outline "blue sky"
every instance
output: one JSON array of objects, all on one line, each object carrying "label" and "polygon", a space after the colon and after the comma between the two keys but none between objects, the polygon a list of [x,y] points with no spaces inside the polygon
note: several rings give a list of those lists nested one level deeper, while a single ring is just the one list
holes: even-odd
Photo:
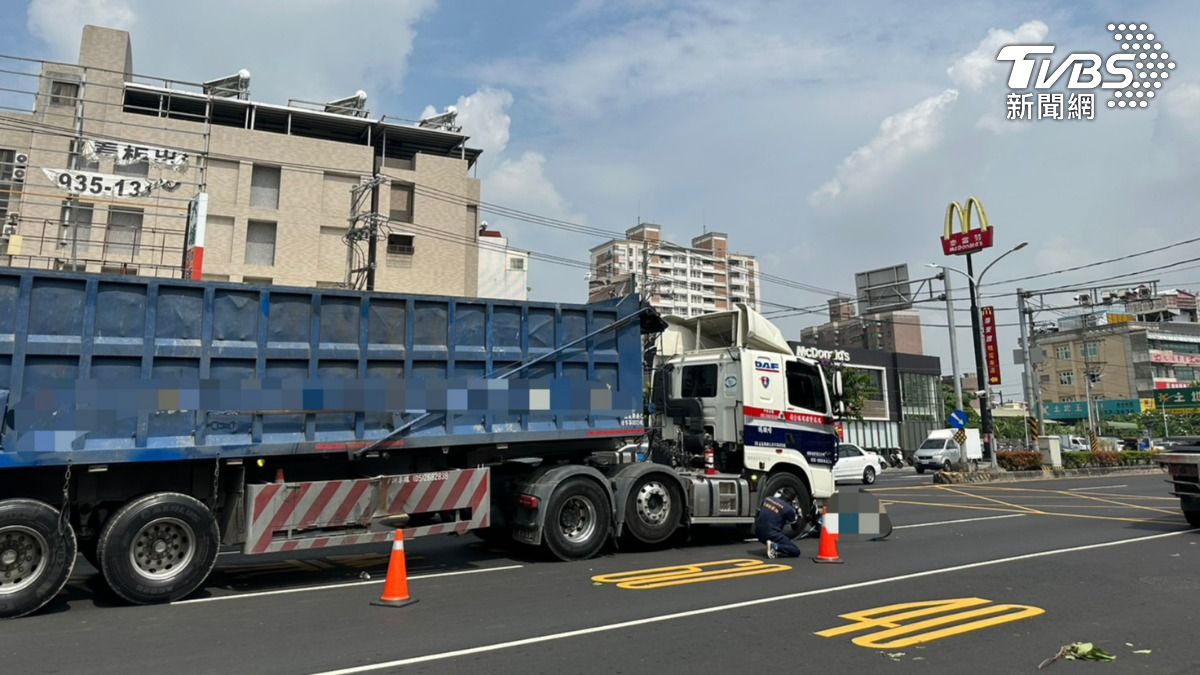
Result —
[{"label": "blue sky", "polygon": [[[136,0],[34,0],[0,3],[0,36],[6,53],[73,60],[83,22],[130,28],[137,72],[199,81],[249,67],[256,100],[324,100],[366,89],[372,112],[414,118],[428,106],[458,105],[467,130],[486,155],[479,169],[486,201],[611,230],[628,228],[640,217],[661,223],[669,237],[684,242],[707,228],[728,232],[734,249],[760,256],[767,273],[839,290],[852,291],[854,271],[909,262],[913,276],[924,276],[923,262],[943,260],[937,239],[946,202],[978,194],[997,229],[997,250],[1027,239],[1031,244],[988,274],[994,280],[1054,270],[1193,237],[1200,134],[1200,6],[1186,0],[1139,3],[1052,1],[884,2],[599,2],[456,2],[380,0],[210,1],[202,4]],[[998,46],[1009,42],[1048,43],[1067,51],[1112,52],[1108,22],[1147,22],[1179,66],[1148,110],[1099,110],[1094,121],[1007,122],[1004,118],[1007,68],[993,60]],[[577,259],[602,240],[495,219],[519,246]],[[530,272],[534,298],[578,302],[587,289],[582,270],[539,264]],[[1197,254],[1183,249],[1027,283],[1037,289],[1153,267]],[[767,284],[766,300],[798,307],[823,303],[822,295]],[[1166,286],[1200,286],[1200,270],[1185,265],[1170,271],[1145,273]],[[929,326],[924,337],[932,353],[947,352],[946,329]],[[1006,394],[1019,391],[1019,371],[1005,363]],[[1014,317],[1012,297],[996,300],[1002,325]],[[820,319],[807,316],[781,322],[790,334]],[[1005,355],[1015,343],[1016,329],[1000,328]],[[930,324],[944,323],[944,312],[936,306],[922,313]],[[966,331],[960,331],[961,353],[969,354]]]}]

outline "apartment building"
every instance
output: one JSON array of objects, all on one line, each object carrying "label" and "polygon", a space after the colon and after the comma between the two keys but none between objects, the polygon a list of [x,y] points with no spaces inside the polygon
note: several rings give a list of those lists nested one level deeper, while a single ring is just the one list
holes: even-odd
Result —
[{"label": "apartment building", "polygon": [[651,223],[643,223],[627,230],[625,239],[609,241],[590,250],[589,303],[628,294],[632,281],[660,313],[689,316],[730,309],[736,303],[743,303],[758,311],[760,307],[759,270],[757,260],[752,256],[735,253],[729,250],[727,234],[719,232],[708,232],[692,239],[690,248],[662,240],[660,225]]},{"label": "apartment building", "polygon": [[852,349],[875,350],[905,354],[923,354],[923,343],[920,312],[913,310],[902,310],[869,314],[860,316],[856,313],[853,298],[835,297],[828,301],[829,321],[823,324],[802,329],[801,338],[805,345],[826,349]]},{"label": "apartment building", "polygon": [[[1121,321],[1113,323],[1103,323],[1039,334],[1033,340],[1034,347],[1042,351],[1043,359],[1036,367],[1035,375],[1045,403],[1087,401],[1089,373],[1093,400],[1133,399],[1151,395],[1152,391],[1191,387],[1200,382],[1200,324],[1177,322],[1142,322]],[[1073,326],[1076,322],[1068,321],[1066,325]]]},{"label": "apartment building", "polygon": [[510,247],[506,238],[499,230],[487,228],[485,222],[479,233],[481,243],[479,249],[479,296],[484,297],[522,301],[528,299],[528,252]]},{"label": "apartment building", "polygon": [[[479,181],[469,173],[480,154],[451,123],[411,123],[370,114],[363,92],[327,104],[291,100],[285,105],[253,100],[248,71],[198,85],[136,75],[128,32],[86,25],[77,64],[4,60],[0,85],[27,98],[29,113],[0,112],[0,265],[180,278],[190,248],[203,243],[203,279],[318,287],[363,287],[369,249],[366,237],[347,243],[347,233],[376,231],[374,286],[377,290],[474,296],[494,285],[479,285]],[[196,241],[199,202],[198,195],[208,196],[202,241]]]}]

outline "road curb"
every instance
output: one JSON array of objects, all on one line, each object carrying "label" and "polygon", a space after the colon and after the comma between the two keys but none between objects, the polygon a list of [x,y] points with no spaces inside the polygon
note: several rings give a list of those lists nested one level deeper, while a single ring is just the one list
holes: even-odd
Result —
[{"label": "road curb", "polygon": [[1162,468],[1147,466],[1119,466],[1117,467],[1092,467],[1077,469],[1058,469],[1047,467],[1039,471],[1002,471],[995,473],[985,471],[964,473],[960,472],[939,472],[933,475],[934,484],[954,484],[996,482],[1017,482],[1062,478],[1103,476],[1112,475],[1149,475],[1166,473]]}]

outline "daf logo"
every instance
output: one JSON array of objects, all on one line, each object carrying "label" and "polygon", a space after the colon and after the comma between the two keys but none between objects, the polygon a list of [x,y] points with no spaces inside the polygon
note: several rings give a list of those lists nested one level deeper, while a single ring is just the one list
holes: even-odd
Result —
[{"label": "daf logo", "polygon": [[780,368],[779,364],[767,360],[755,359],[755,368],[757,371],[761,371],[773,373],[780,373]]}]

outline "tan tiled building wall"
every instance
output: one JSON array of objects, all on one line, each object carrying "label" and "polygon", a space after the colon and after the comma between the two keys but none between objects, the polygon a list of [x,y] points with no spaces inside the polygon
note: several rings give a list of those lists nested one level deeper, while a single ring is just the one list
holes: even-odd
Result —
[{"label": "tan tiled building wall", "polygon": [[[0,264],[180,277],[188,201],[204,188],[209,198],[204,270],[205,278],[304,286],[336,286],[346,278],[347,248],[342,239],[348,228],[352,188],[373,174],[377,153],[365,134],[411,135],[424,145],[400,160],[386,159],[381,172],[388,180],[378,188],[378,213],[399,218],[387,224],[378,241],[376,284],[377,290],[472,296],[487,289],[477,289],[479,181],[469,175],[477,150],[444,151],[465,141],[464,135],[242,101],[262,114],[283,115],[288,121],[288,133],[212,124],[202,111],[194,119],[177,119],[178,114],[142,114],[126,111],[128,90],[168,107],[173,99],[205,100],[195,92],[148,85],[133,74],[129,34],[88,25],[84,30],[78,67],[43,63],[34,110],[30,115],[7,115],[33,127],[33,131],[0,129],[0,148],[29,154],[28,176],[8,205],[8,213],[19,213],[19,247],[0,245]],[[186,172],[149,165],[148,178],[181,182],[174,192],[158,188],[149,197],[122,199],[78,195],[78,205],[92,208],[90,232],[63,227],[64,203],[70,195],[52,182],[41,168],[70,169],[76,137],[128,142],[189,152]],[[290,124],[301,119],[365,131],[359,143],[293,135]],[[141,228],[136,253],[121,245],[109,223],[121,209],[141,210]],[[277,203],[255,203],[253,183],[257,166],[262,176],[278,173]],[[78,100],[51,96],[56,83],[77,83]],[[108,174],[119,173],[114,160],[102,158],[98,166],[77,168]],[[264,254],[269,237],[274,228],[273,256]],[[400,244],[389,254],[388,233]]]}]

